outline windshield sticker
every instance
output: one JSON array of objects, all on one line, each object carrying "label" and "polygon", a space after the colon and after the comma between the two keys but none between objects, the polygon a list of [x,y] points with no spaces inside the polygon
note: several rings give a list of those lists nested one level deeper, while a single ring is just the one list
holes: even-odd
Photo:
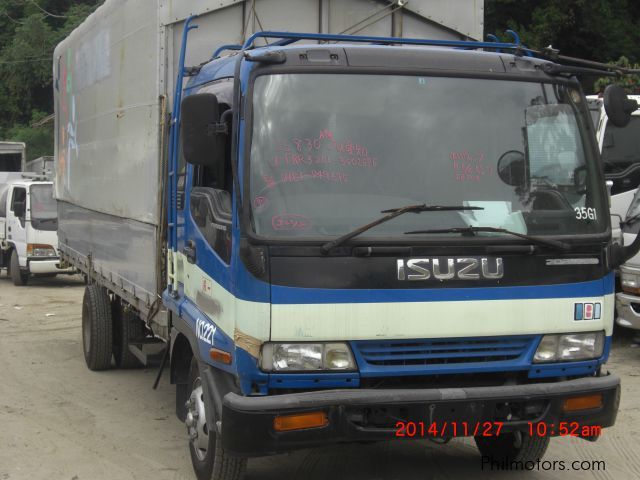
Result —
[{"label": "windshield sticker", "polygon": [[482,177],[487,176],[491,176],[496,172],[493,166],[483,163],[485,158],[484,153],[479,151],[472,154],[466,150],[462,151],[451,151],[449,157],[452,162],[452,166],[454,171],[455,180],[459,182],[479,182]]},{"label": "windshield sticker", "polygon": [[312,224],[310,220],[306,217],[302,215],[292,214],[283,214],[272,217],[272,228],[275,230],[302,230],[310,228]]}]

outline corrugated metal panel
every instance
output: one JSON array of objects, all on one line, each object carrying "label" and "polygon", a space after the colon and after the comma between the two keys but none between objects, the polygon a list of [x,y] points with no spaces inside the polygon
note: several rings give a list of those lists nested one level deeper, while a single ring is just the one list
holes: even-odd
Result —
[{"label": "corrugated metal panel", "polygon": [[410,11],[415,13],[427,20],[457,32],[467,37],[479,40],[483,40],[484,16],[484,0],[412,0],[407,3],[405,8]]},{"label": "corrugated metal panel", "polygon": [[[336,33],[342,31],[385,7],[394,8],[398,1],[379,0],[255,0],[256,10],[265,29],[284,29],[290,31],[309,31],[318,32],[319,23],[328,19],[320,18],[320,13],[329,18],[329,28],[321,30]],[[404,10],[415,13],[421,20],[470,38],[481,39],[483,35],[484,0],[411,0],[405,4]],[[252,6],[253,0],[218,0],[214,2],[207,0],[160,0],[160,18],[162,26],[184,21],[190,15],[210,14],[234,5],[240,6],[244,3],[248,18]],[[382,35],[390,35],[392,21],[387,17],[378,24],[361,32],[372,35],[377,31]],[[250,33],[260,30],[258,23],[251,19],[248,29]],[[305,22],[311,22],[313,29],[303,28]]]},{"label": "corrugated metal panel", "polygon": [[[167,79],[171,91],[177,67],[178,55],[184,21],[191,14],[198,15],[197,22],[199,28],[190,33],[186,65],[196,65],[208,60],[215,49],[224,44],[241,43],[254,32],[262,30],[337,33],[347,32],[363,35],[392,36],[443,39],[459,39],[469,37],[482,38],[483,0],[421,1],[413,0],[397,11],[397,3],[384,0],[255,0],[255,15],[253,1],[225,0],[214,2],[203,0],[160,0],[160,22],[171,31],[169,48],[173,70]],[[257,44],[262,45],[265,41],[259,40]]]}]

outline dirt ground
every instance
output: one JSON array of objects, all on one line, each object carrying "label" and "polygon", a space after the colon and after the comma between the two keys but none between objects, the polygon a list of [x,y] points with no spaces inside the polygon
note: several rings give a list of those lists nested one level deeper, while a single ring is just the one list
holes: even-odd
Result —
[{"label": "dirt ground", "polygon": [[[91,372],[85,367],[81,342],[81,301],[84,287],[79,277],[61,277],[53,279],[36,279],[27,287],[16,287],[1,273],[0,278],[0,480],[29,479],[106,480],[129,479],[193,479],[186,441],[185,427],[174,416],[174,390],[165,374],[157,391],[151,388],[157,372],[153,370]],[[428,441],[417,441],[341,446],[253,460],[249,464],[247,479],[328,479],[421,479],[515,478],[540,479],[588,479],[623,480],[640,478],[640,401],[640,348],[631,347],[631,336],[626,332],[617,332],[608,368],[623,377],[623,393],[617,425],[605,431],[599,442],[591,443],[575,438],[554,438],[544,460],[565,462],[565,471],[495,472],[481,469],[481,460],[473,443],[466,439],[456,439],[446,445],[437,445]],[[597,470],[571,471],[571,461],[604,461]]]}]

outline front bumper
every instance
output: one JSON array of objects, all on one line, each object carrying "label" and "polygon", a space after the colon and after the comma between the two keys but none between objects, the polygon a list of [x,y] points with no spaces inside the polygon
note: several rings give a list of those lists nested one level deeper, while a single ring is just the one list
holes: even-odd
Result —
[{"label": "front bumper", "polygon": [[[441,425],[445,422],[474,425],[484,422],[504,422],[501,431],[528,430],[530,423],[542,422],[558,426],[558,422],[577,422],[582,426],[610,427],[615,423],[620,397],[620,380],[615,374],[557,382],[507,386],[434,389],[396,389],[382,390],[374,389],[330,390],[258,397],[244,397],[231,392],[223,398],[222,446],[232,454],[242,456],[259,456],[343,442],[388,440],[396,436],[395,424],[399,420]],[[273,420],[277,415],[307,412],[319,410],[326,412],[330,423],[324,427],[277,433],[273,428]],[[573,413],[562,412],[564,399],[601,392],[603,399],[602,407]],[[530,414],[522,414],[519,421],[507,420],[507,412],[519,411]]]},{"label": "front bumper", "polygon": [[35,274],[45,274],[58,273],[62,274],[67,273],[73,273],[73,267],[67,268],[60,268],[60,258],[54,258],[52,259],[28,259],[28,269],[30,273]]},{"label": "front bumper", "polygon": [[624,293],[616,293],[616,323],[620,326],[637,330],[640,330],[640,297]]}]

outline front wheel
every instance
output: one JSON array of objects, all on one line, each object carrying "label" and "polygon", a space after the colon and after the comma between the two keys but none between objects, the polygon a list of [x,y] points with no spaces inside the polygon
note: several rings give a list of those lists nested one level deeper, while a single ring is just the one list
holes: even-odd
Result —
[{"label": "front wheel", "polygon": [[480,452],[483,457],[488,457],[490,461],[503,462],[535,462],[539,459],[543,458],[549,444],[550,436],[531,436],[524,432],[517,431],[490,437],[478,436],[474,437],[477,446]]},{"label": "front wheel", "polygon": [[189,448],[194,472],[199,480],[239,480],[243,478],[246,468],[247,460],[229,455],[223,450],[219,436],[215,430],[209,430],[207,420],[207,414],[214,415],[214,412],[207,412],[205,408],[204,393],[197,360],[194,356],[191,363],[189,379],[191,393],[187,403],[187,414],[185,422],[189,437]]}]

